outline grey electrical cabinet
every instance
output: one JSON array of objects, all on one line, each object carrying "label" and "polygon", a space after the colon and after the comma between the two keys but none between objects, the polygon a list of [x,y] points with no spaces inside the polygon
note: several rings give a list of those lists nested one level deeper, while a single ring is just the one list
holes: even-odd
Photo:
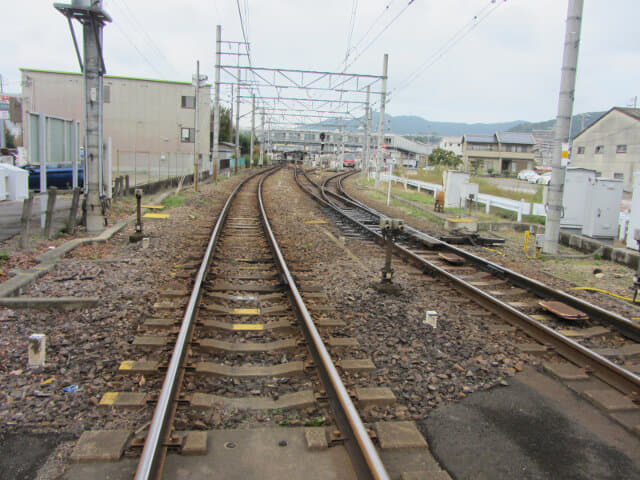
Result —
[{"label": "grey electrical cabinet", "polygon": [[588,194],[586,199],[585,208],[585,219],[581,234],[590,237],[604,239],[612,239],[617,237],[621,202],[623,191],[623,180],[619,179],[597,178],[588,181],[587,190]]},{"label": "grey electrical cabinet", "polygon": [[582,229],[585,221],[585,207],[589,193],[589,182],[596,180],[596,170],[577,167],[575,168],[567,168],[565,178],[563,197],[563,210],[560,225],[562,229],[573,230],[579,233]]}]

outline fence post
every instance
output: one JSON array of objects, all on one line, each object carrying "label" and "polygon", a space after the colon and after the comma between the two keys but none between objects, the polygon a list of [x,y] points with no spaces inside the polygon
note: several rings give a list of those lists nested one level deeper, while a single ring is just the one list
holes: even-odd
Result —
[{"label": "fence post", "polygon": [[50,240],[52,236],[51,234],[53,225],[53,220],[55,203],[57,195],[57,187],[50,187],[48,190],[48,194],[46,210],[45,227],[45,237]]},{"label": "fence post", "polygon": [[130,186],[130,180],[129,175],[126,175],[125,178],[125,185],[124,196],[127,196]]},{"label": "fence post", "polygon": [[523,210],[522,203],[520,203],[518,208],[517,215],[517,222],[522,222],[522,216]]},{"label": "fence post", "polygon": [[75,188],[73,191],[72,201],[68,219],[67,222],[67,227],[66,229],[69,234],[73,235],[75,231],[75,228],[77,224],[77,212],[79,204],[80,192],[80,188]]},{"label": "fence post", "polygon": [[29,191],[29,196],[24,200],[21,221],[21,229],[20,248],[25,250],[28,246],[30,225],[30,221],[31,217],[33,202],[33,195]]},{"label": "fence post", "polygon": [[485,206],[485,213],[488,215],[490,213],[491,203],[491,199],[489,198],[486,203]]}]

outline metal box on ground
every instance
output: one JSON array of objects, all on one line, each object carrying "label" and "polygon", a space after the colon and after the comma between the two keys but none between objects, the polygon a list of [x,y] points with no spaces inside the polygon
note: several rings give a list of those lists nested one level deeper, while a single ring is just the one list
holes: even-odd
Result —
[{"label": "metal box on ground", "polygon": [[584,168],[567,168],[566,172],[563,197],[563,214],[560,221],[561,228],[580,232],[585,222],[585,207],[589,193],[589,182],[596,180],[596,171]]},{"label": "metal box on ground", "polygon": [[640,172],[635,172],[633,180],[633,190],[629,221],[626,239],[626,247],[638,251],[638,244],[634,237],[635,230],[640,230]]},{"label": "metal box on ground", "polygon": [[587,188],[587,197],[585,207],[585,216],[582,234],[593,238],[612,239],[616,237],[618,233],[618,222],[623,190],[623,181],[620,179],[596,178],[589,181]]},{"label": "metal box on ground", "polygon": [[460,207],[461,184],[469,182],[470,176],[468,173],[447,170],[444,174],[444,187],[445,193],[444,206],[445,208],[454,207]]}]

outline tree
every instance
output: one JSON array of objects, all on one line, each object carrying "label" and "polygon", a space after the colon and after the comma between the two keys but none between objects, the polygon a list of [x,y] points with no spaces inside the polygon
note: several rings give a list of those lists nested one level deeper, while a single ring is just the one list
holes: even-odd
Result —
[{"label": "tree", "polygon": [[428,158],[428,165],[441,165],[452,168],[455,168],[463,162],[453,151],[447,150],[437,147],[431,153]]},{"label": "tree", "polygon": [[[219,141],[223,142],[230,140],[231,136],[236,131],[232,128],[231,115],[230,108],[225,107],[221,105],[220,108],[220,124]],[[213,145],[214,116],[214,112],[212,112],[211,117],[211,144]]]}]

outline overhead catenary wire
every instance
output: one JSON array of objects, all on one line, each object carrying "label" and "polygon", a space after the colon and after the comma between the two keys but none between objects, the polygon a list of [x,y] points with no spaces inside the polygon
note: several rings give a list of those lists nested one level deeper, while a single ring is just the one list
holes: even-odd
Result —
[{"label": "overhead catenary wire", "polygon": [[442,58],[454,47],[467,36],[488,17],[508,0],[492,0],[479,11],[466,23],[450,37],[418,67],[408,75],[390,92],[390,96],[403,90],[420,77],[429,68]]}]

